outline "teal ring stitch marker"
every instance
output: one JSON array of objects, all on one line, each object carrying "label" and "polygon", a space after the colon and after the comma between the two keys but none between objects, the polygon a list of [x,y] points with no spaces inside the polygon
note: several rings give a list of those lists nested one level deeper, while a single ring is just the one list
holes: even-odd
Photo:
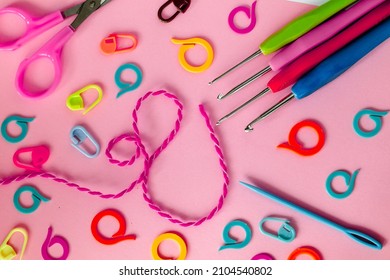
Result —
[{"label": "teal ring stitch marker", "polygon": [[[225,245],[221,246],[219,250],[220,251],[226,249],[239,249],[243,248],[248,245],[252,237],[252,232],[250,227],[246,222],[239,220],[235,220],[227,224],[223,231],[223,239],[225,243]],[[245,237],[243,241],[241,242],[237,242],[237,240],[231,237],[229,234],[230,230],[234,227],[241,227],[245,232]]]},{"label": "teal ring stitch marker", "polygon": [[[334,198],[337,199],[344,199],[350,195],[354,189],[356,177],[361,169],[357,169],[351,176],[348,172],[342,170],[338,170],[329,175],[329,176],[326,181],[326,189],[329,195]],[[343,177],[345,181],[347,186],[347,190],[345,192],[339,193],[334,191],[332,187],[332,182],[334,178],[339,176]]]},{"label": "teal ring stitch marker", "polygon": [[[141,69],[137,66],[134,64],[128,63],[119,67],[115,74],[115,81],[117,86],[118,86],[121,91],[118,93],[116,98],[118,98],[124,94],[128,92],[136,90],[141,84],[143,79],[143,75]],[[137,77],[135,82],[132,84],[123,82],[121,79],[121,74],[126,70],[130,70],[134,71]]]},{"label": "teal ring stitch marker", "polygon": [[[31,186],[26,185],[21,187],[15,192],[13,200],[16,209],[20,212],[24,214],[30,214],[37,210],[38,207],[40,206],[41,202],[47,202],[51,199],[45,197],[35,188]],[[20,197],[23,192],[31,192],[32,196],[33,204],[29,207],[25,207],[21,205],[20,201]]]},{"label": "teal ring stitch marker", "polygon": [[[373,137],[379,133],[382,127],[382,117],[386,116],[388,113],[388,111],[379,111],[368,109],[363,109],[356,115],[353,121],[353,127],[356,133],[360,136],[365,138],[369,138]],[[374,129],[370,131],[366,131],[361,128],[359,124],[360,119],[365,115],[369,115],[369,116],[375,123],[375,127]]]},{"label": "teal ring stitch marker", "polygon": [[[1,133],[3,137],[7,142],[12,143],[17,143],[22,141],[26,136],[28,132],[28,123],[33,121],[36,118],[31,118],[21,117],[16,115],[12,115],[12,116],[7,117],[3,122],[1,126]],[[15,121],[17,125],[21,128],[21,133],[17,136],[10,136],[7,130],[8,123]]]}]

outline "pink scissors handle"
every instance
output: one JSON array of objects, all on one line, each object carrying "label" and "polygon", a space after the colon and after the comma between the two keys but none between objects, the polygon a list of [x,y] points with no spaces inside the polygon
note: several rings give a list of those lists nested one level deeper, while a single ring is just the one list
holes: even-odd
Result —
[{"label": "pink scissors handle", "polygon": [[[33,98],[43,97],[53,92],[58,85],[61,79],[62,70],[61,57],[62,51],[64,46],[73,34],[74,30],[69,26],[64,28],[42,47],[33,55],[29,58],[24,60],[20,65],[16,74],[16,88],[20,94],[26,97]],[[53,81],[49,88],[37,92],[33,92],[27,89],[25,83],[25,75],[28,68],[35,60],[46,58],[50,60],[53,64],[55,73]]]},{"label": "pink scissors handle", "polygon": [[55,12],[43,17],[37,18],[31,17],[28,13],[23,10],[17,8],[7,7],[0,10],[0,16],[7,14],[13,14],[21,18],[25,22],[26,26],[26,30],[24,34],[18,38],[14,40],[6,42],[0,43],[0,50],[14,50],[22,46],[26,42],[36,36],[42,33],[61,22],[65,19],[64,18],[61,11]]}]

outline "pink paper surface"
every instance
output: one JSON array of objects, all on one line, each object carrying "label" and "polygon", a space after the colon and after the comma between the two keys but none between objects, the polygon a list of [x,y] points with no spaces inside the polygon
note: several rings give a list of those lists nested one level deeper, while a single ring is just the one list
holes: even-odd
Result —
[{"label": "pink paper surface", "polygon": [[[49,227],[53,226],[53,235],[60,235],[68,240],[70,247],[69,259],[151,259],[151,246],[156,237],[165,232],[177,232],[186,240],[188,247],[187,259],[250,259],[256,254],[264,252],[284,261],[297,247],[308,246],[316,248],[324,259],[389,259],[390,179],[389,116],[384,117],[382,130],[375,137],[366,139],[356,135],[352,127],[352,119],[362,109],[390,110],[388,69],[390,61],[389,42],[385,42],[338,79],[307,99],[292,102],[256,126],[253,133],[245,133],[244,128],[254,118],[289,93],[289,89],[277,94],[269,94],[215,129],[225,155],[230,177],[229,192],[220,211],[210,220],[197,227],[181,227],[159,216],[143,199],[141,184],[119,199],[102,199],[47,179],[35,178],[0,186],[0,242],[15,226],[24,226],[30,234],[24,259],[42,259],[41,250]],[[229,27],[227,19],[230,12],[239,5],[251,5],[253,1],[193,1],[189,10],[168,24],[158,21],[157,11],[164,1],[113,0],[84,23],[65,47],[62,58],[63,74],[61,83],[53,94],[41,100],[26,99],[17,93],[14,86],[15,73],[20,62],[60,30],[58,26],[13,52],[0,51],[0,121],[13,114],[37,118],[30,124],[27,138],[15,145],[0,139],[0,178],[24,172],[12,164],[12,156],[18,148],[45,144],[51,147],[51,156],[43,168],[51,173],[87,188],[107,194],[118,193],[139,177],[143,164],[141,159],[132,167],[118,167],[109,163],[104,153],[109,141],[120,134],[132,132],[132,111],[138,99],[148,92],[164,89],[178,96],[184,105],[184,116],[181,129],[175,139],[154,163],[150,172],[148,186],[152,198],[166,212],[185,221],[193,221],[205,216],[215,207],[222,192],[223,178],[216,152],[197,105],[204,104],[213,124],[222,116],[263,89],[273,73],[267,75],[236,94],[220,102],[215,97],[266,66],[271,56],[258,58],[210,87],[208,82],[239,61],[255,51],[262,40],[297,16],[314,7],[283,0],[260,0],[256,7],[257,25],[253,31],[244,35],[235,34]],[[356,243],[342,233],[250,191],[239,184],[239,180],[262,185],[303,205],[314,208],[341,223],[371,233],[383,243],[383,250],[374,250]],[[158,146],[174,126],[177,108],[167,99],[155,97],[144,103],[138,114],[142,139],[150,153]],[[276,147],[287,140],[289,132],[295,124],[309,118],[320,123],[326,131],[326,144],[319,154],[309,157],[303,157]],[[180,65],[177,57],[179,46],[170,42],[171,38],[186,39],[198,36],[209,41],[214,48],[215,56],[212,66],[205,72],[198,74],[186,72]],[[98,243],[91,234],[91,222],[97,213],[108,208],[119,210],[127,221],[126,234],[136,234],[136,239],[109,246]],[[69,110],[65,102],[70,94],[93,82],[103,87],[103,101],[87,115]],[[339,169],[353,171],[360,169],[354,191],[344,200],[333,199],[326,193],[325,182],[330,173]],[[257,226],[266,215],[289,218],[297,231],[297,238],[292,243],[283,243],[262,234]],[[249,245],[242,249],[217,250],[223,245],[222,231],[229,222],[236,219],[244,220],[250,225],[253,235]],[[74,126],[84,124],[101,144],[102,151],[96,159],[87,159],[70,145],[69,132]],[[142,70],[144,79],[139,89],[116,99],[118,91],[114,79],[115,70],[124,63],[136,63]],[[13,195],[21,185],[33,185],[51,201],[44,203],[32,214],[21,214],[14,208]],[[103,55],[99,49],[100,40],[112,33],[132,33],[138,37],[138,46],[133,52],[108,56]],[[39,16],[78,3],[71,0],[45,2],[30,0],[17,3]],[[106,216],[99,225],[101,232],[109,237],[119,229],[116,220]],[[135,149],[131,142],[122,142],[115,150],[115,156],[124,160],[130,158]],[[200,46],[188,52],[188,59],[195,64],[202,64],[206,54]],[[179,253],[176,245],[167,241],[160,246],[161,254],[174,257]],[[307,146],[316,144],[316,134],[306,129],[298,135]],[[38,69],[35,74],[37,81],[45,81],[50,74]],[[10,241],[15,248],[21,248],[21,238],[16,236]],[[241,240],[244,232],[235,228],[231,234]],[[248,25],[248,18],[237,16],[237,24]],[[55,257],[61,255],[61,248],[54,246],[50,250]],[[32,204],[27,194],[23,199],[25,205]],[[1,8],[15,2],[2,0]],[[342,190],[344,182],[335,180],[335,184]],[[126,78],[132,82],[135,78],[130,72]],[[366,121],[365,126],[372,129],[372,122]],[[0,18],[0,30],[6,30]]]}]

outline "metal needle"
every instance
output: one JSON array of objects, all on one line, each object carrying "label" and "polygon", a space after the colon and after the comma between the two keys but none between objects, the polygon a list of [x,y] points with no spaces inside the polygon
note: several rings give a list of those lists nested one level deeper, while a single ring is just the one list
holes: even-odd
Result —
[{"label": "metal needle", "polygon": [[263,53],[261,52],[263,51],[259,50],[257,51],[242,61],[225,72],[213,80],[214,81],[209,82],[209,85],[211,85],[229,73],[241,66],[250,61]]},{"label": "metal needle", "polygon": [[254,120],[245,128],[245,132],[249,132],[253,131],[253,125],[269,116],[271,114],[286,104],[290,101],[295,98],[295,96],[292,92],[291,94],[287,96],[281,100],[275,105],[262,114]]}]

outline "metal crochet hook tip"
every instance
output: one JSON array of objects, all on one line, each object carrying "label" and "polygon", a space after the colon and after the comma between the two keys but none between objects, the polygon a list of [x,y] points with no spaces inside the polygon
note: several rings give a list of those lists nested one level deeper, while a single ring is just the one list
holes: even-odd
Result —
[{"label": "metal crochet hook tip", "polygon": [[295,99],[295,95],[292,92],[291,94],[287,96],[281,100],[276,104],[272,107],[263,113],[251,122],[245,129],[246,132],[248,132],[247,129],[251,129],[250,131],[254,130],[253,129],[253,125],[260,121],[264,119],[280,108],[286,104],[290,101],[294,99]]},{"label": "metal crochet hook tip", "polygon": [[252,54],[248,57],[242,61],[225,72],[210,82],[209,81],[209,85],[211,85],[225,76],[236,69],[248,62],[260,55],[262,54],[262,52],[261,50],[257,50],[256,52]]},{"label": "metal crochet hook tip", "polygon": [[245,128],[245,132],[247,132],[248,133],[253,131],[254,130],[252,126],[250,125],[249,125]]},{"label": "metal crochet hook tip", "polygon": [[225,95],[223,94],[219,94],[217,97],[218,100],[220,100],[224,99]]}]

